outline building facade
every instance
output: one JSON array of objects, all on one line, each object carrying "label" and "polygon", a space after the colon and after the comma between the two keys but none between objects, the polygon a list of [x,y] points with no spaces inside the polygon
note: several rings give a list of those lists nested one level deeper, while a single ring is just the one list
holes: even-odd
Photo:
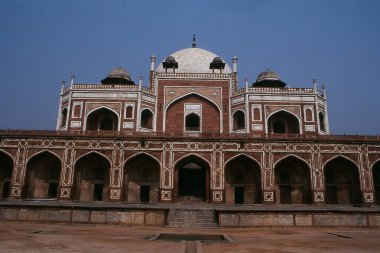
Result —
[{"label": "building facade", "polygon": [[99,84],[76,84],[74,76],[69,86],[62,85],[56,131],[19,131],[5,130],[0,132],[0,196],[4,199],[47,199],[133,203],[200,202],[230,204],[282,204],[373,205],[380,202],[380,140],[378,136],[336,136],[330,134],[326,92],[324,87],[319,91],[315,80],[310,88],[289,88],[274,71],[266,70],[258,75],[256,82],[238,89],[237,57],[232,58],[232,68],[221,58],[212,52],[196,47],[195,41],[192,47],[175,52],[157,64],[155,56],[151,57],[149,87],[143,87],[141,78],[136,84],[131,78],[127,70],[117,67]]}]

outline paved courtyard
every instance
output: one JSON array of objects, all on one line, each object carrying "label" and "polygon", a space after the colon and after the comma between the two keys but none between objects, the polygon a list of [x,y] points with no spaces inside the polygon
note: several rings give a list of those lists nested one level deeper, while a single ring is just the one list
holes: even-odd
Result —
[{"label": "paved courtyard", "polygon": [[[260,252],[332,252],[336,253],[343,252],[380,252],[380,229],[336,228],[260,228],[238,229],[190,229],[143,227],[104,226],[86,225],[29,224],[22,224],[0,223],[0,252],[21,252],[26,253],[49,252],[98,252],[115,253],[146,252],[179,253],[183,252],[192,253],[227,252],[231,253]],[[179,234],[223,235],[231,241],[220,242],[181,240],[168,241],[164,240],[148,240],[162,233]]]}]

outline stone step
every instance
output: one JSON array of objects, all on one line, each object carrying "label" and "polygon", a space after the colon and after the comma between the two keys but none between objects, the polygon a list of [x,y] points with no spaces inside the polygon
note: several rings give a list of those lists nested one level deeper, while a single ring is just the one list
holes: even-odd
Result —
[{"label": "stone step", "polygon": [[218,227],[215,217],[215,211],[212,209],[181,209],[177,208],[175,209],[171,209],[168,214],[167,219],[167,226],[172,227],[194,227],[207,228],[205,227],[213,228]]}]

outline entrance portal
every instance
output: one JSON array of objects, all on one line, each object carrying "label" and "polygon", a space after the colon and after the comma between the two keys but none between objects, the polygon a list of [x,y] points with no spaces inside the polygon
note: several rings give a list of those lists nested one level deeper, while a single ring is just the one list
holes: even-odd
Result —
[{"label": "entrance portal", "polygon": [[186,159],[177,166],[176,173],[177,183],[176,181],[177,195],[177,200],[180,202],[208,202],[209,189],[208,185],[209,179],[208,171],[208,167],[206,163],[195,157],[192,159]]}]

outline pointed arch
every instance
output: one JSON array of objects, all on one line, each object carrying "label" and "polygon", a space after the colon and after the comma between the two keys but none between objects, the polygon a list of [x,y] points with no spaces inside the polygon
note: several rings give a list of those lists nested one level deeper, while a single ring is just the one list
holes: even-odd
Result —
[{"label": "pointed arch", "polygon": [[289,155],[284,157],[275,163],[274,168],[276,191],[276,203],[281,204],[311,204],[312,200],[311,191],[311,170],[309,164],[304,160],[294,155]]},{"label": "pointed arch", "polygon": [[[357,168],[359,168],[359,167],[358,163],[350,158],[341,154],[337,154],[339,155],[336,155],[330,158],[323,163],[322,168],[325,168],[325,165],[329,162],[337,158],[341,158],[349,161],[353,163]],[[360,173],[359,169],[358,170],[358,173]]]},{"label": "pointed arch", "polygon": [[122,198],[124,202],[134,203],[139,202],[147,202],[151,203],[158,202],[158,194],[159,188],[161,167],[161,163],[154,157],[146,153],[141,152],[132,156],[133,157],[128,158],[123,167],[123,175]]},{"label": "pointed arch", "polygon": [[86,115],[86,116],[84,120],[84,129],[88,131],[95,131],[104,130],[113,131],[120,130],[120,116],[118,112],[113,109],[106,106],[102,106],[89,111]]},{"label": "pointed arch", "polygon": [[6,151],[0,150],[0,199],[5,199],[9,197],[10,196],[10,192],[12,179],[14,163],[13,157],[8,153]]},{"label": "pointed arch", "polygon": [[359,166],[350,159],[341,155],[339,155],[332,158],[325,162],[323,166],[324,174],[325,190],[326,194],[325,201],[328,204],[361,204],[362,202],[361,196],[360,177]]},{"label": "pointed arch", "polygon": [[267,116],[266,121],[266,132],[268,133],[279,134],[302,134],[301,120],[300,120],[299,116],[290,111],[289,111],[285,109],[281,109],[274,112],[273,112]]},{"label": "pointed arch", "polygon": [[111,162],[106,156],[100,153],[95,151],[91,151],[77,158],[74,164],[74,168],[73,193],[72,197],[74,200],[89,201],[108,201],[110,180]]},{"label": "pointed arch", "polygon": [[310,163],[301,157],[300,157],[295,154],[288,154],[286,155],[275,162],[273,166],[274,167],[280,162],[283,160],[288,159],[286,158],[290,158],[292,157],[298,160],[300,160],[304,162],[307,166],[309,169],[311,174]]},{"label": "pointed arch", "polygon": [[76,158],[73,164],[74,164],[75,167],[75,165],[78,161],[79,160],[84,157],[89,155],[94,154],[99,155],[106,159],[111,165],[112,163],[111,159],[107,157],[107,156],[102,153],[95,150],[93,150],[88,152],[87,152],[83,154]]},{"label": "pointed arch", "polygon": [[62,161],[58,155],[48,150],[44,150],[39,152],[28,158],[26,165],[26,169],[24,183],[23,198],[38,199],[53,199],[58,197],[58,189],[59,187],[62,169]]},{"label": "pointed arch", "polygon": [[240,153],[242,154],[238,154],[234,156],[233,156],[225,161],[223,167],[225,167],[228,162],[236,158],[242,157],[246,157],[248,159],[252,160],[257,163],[260,167],[261,169],[262,164],[256,159],[255,158],[244,153]]},{"label": "pointed arch", "polygon": [[57,154],[50,150],[46,149],[45,149],[43,150],[42,150],[34,154],[27,158],[26,162],[27,164],[29,160],[32,159],[37,156],[43,153],[49,153],[51,155],[55,156],[61,163],[62,165],[63,163],[63,161],[61,157]]},{"label": "pointed arch", "polygon": [[190,153],[186,155],[179,158],[173,163],[173,167],[175,168],[178,164],[180,162],[185,159],[189,158],[190,157],[194,157],[199,159],[206,163],[207,163],[207,165],[211,168],[212,166],[210,162],[205,158],[198,154],[194,153]]},{"label": "pointed arch", "polygon": [[262,189],[261,191],[262,172],[260,164],[256,160],[251,157],[244,154],[239,154],[230,159],[224,164],[225,190],[225,198],[227,204],[251,204],[260,203],[261,201]]}]

